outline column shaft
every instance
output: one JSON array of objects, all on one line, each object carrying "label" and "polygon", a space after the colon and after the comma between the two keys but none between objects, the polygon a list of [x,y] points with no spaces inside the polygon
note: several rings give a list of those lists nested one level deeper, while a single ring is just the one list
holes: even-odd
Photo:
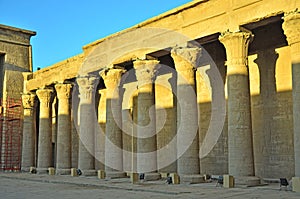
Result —
[{"label": "column shaft", "polygon": [[293,98],[293,109],[294,131],[294,147],[295,169],[295,176],[300,178],[300,36],[299,38],[300,32],[300,12],[292,12],[287,14],[284,18],[283,29],[284,33],[287,37],[288,45],[289,43],[291,51],[292,71],[292,82],[293,90],[292,88]]},{"label": "column shaft", "polygon": [[134,67],[136,71],[136,75],[138,83],[137,111],[137,172],[147,173],[156,172],[157,170],[157,151],[156,136],[155,99],[155,95],[154,91],[153,86],[155,75],[159,62],[155,60],[138,60],[134,62]]},{"label": "column shaft", "polygon": [[22,153],[22,159],[21,170],[27,172],[28,172],[31,166],[35,166],[35,152],[36,134],[35,130],[34,111],[34,103],[35,95],[30,93],[28,94],[23,94],[22,97],[23,108],[24,112],[23,127],[23,132]]},{"label": "column shaft", "polygon": [[79,119],[79,147],[78,162],[78,166],[82,171],[83,175],[95,175],[94,148],[95,128],[95,124],[97,124],[95,106],[95,90],[98,84],[99,78],[92,76],[77,76],[77,82],[79,86],[80,99],[79,110],[80,114]]},{"label": "column shaft", "polygon": [[122,138],[122,133],[121,126],[122,124],[121,109],[119,85],[121,80],[121,76],[126,71],[122,69],[109,69],[108,71],[100,72],[100,74],[104,80],[107,89],[106,102],[106,119],[105,150],[105,171],[107,177],[124,177],[123,166]]},{"label": "column shaft", "polygon": [[71,91],[72,85],[70,84],[56,84],[55,87],[57,93],[58,101],[58,108],[57,131],[57,148],[56,169],[56,173],[59,174],[68,174],[70,173],[71,163],[71,126],[70,103]]},{"label": "column shaft", "polygon": [[250,101],[250,93],[247,61],[248,51],[248,46],[252,35],[250,33],[240,32],[233,33],[227,32],[219,38],[225,47],[227,56],[227,79],[228,101],[228,132],[229,174],[235,176],[254,176],[254,170],[252,138],[252,127]]},{"label": "column shaft", "polygon": [[195,90],[195,68],[197,67],[198,61],[201,55],[201,49],[196,47],[195,48],[179,47],[171,50],[171,55],[175,63],[175,67],[177,72],[177,136],[177,168],[179,175],[190,175],[199,174],[200,170],[199,153],[199,144],[198,123],[197,100]]},{"label": "column shaft", "polygon": [[96,130],[95,139],[95,166],[96,170],[105,170],[105,146],[106,118],[106,90],[108,89],[102,89],[98,91],[99,93],[99,97],[100,97],[98,105],[98,123],[99,127],[97,132]]},{"label": "column shaft", "polygon": [[51,110],[53,89],[40,89],[36,91],[37,96],[40,101],[40,105],[39,126],[39,130],[38,151],[38,155],[37,168],[39,173],[45,173],[49,167],[53,166],[52,157],[52,131],[51,124],[52,126],[51,117]]}]

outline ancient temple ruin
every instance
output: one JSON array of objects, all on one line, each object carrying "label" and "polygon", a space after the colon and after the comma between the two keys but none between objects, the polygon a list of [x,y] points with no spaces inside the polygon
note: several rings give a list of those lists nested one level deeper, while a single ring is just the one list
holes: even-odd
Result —
[{"label": "ancient temple ruin", "polygon": [[84,46],[81,54],[32,73],[29,66],[23,71],[24,87],[22,98],[24,111],[23,120],[22,171],[29,171],[29,167],[36,167],[38,173],[46,173],[49,167],[54,167],[57,174],[70,174],[72,168],[79,168],[84,175],[96,175],[97,170],[103,170],[108,178],[123,177],[130,173],[144,173],[147,180],[158,179],[164,173],[177,173],[182,181],[200,182],[204,174],[230,174],[238,180],[248,179],[255,182],[266,178],[295,177],[299,182],[300,172],[300,72],[300,14],[298,10],[300,1],[294,0],[282,1],[260,0],[195,0],[130,28]]}]

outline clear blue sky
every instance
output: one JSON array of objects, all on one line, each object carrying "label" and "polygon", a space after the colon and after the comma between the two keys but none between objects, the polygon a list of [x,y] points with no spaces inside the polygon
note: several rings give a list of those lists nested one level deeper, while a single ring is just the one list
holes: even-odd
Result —
[{"label": "clear blue sky", "polygon": [[38,66],[42,68],[83,52],[81,47],[89,43],[134,25],[171,9],[193,0],[113,0],[84,0],[86,1],[73,0],[0,0],[0,24],[36,31],[37,35],[32,38],[31,42],[33,46],[33,60],[34,72]]}]

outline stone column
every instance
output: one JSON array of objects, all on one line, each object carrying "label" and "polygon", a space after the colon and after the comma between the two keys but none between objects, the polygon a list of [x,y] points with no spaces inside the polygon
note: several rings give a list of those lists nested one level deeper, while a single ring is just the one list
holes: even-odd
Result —
[{"label": "stone column", "polygon": [[201,56],[201,49],[197,47],[177,47],[172,49],[171,54],[174,61],[177,74],[177,135],[177,169],[180,176],[181,181],[185,181],[189,182],[196,178],[199,183],[203,178],[199,174],[200,170],[199,149],[198,117],[197,106],[197,101],[195,89],[195,70]]},{"label": "stone column", "polygon": [[37,171],[39,173],[47,173],[48,168],[52,166],[53,166],[52,157],[52,127],[51,129],[52,124],[51,111],[53,90],[48,88],[43,88],[45,89],[40,89],[36,91],[36,93],[40,102],[39,124],[38,152]]},{"label": "stone column", "polygon": [[159,61],[155,60],[137,60],[133,62],[135,70],[137,81],[138,81],[137,114],[137,171],[140,173],[145,173],[145,180],[155,180],[160,178],[160,176],[157,172],[157,150],[156,133],[155,100],[154,87],[153,83],[155,78],[155,75],[159,65]]},{"label": "stone column", "polygon": [[82,172],[83,175],[96,175],[95,167],[94,154],[94,147],[95,127],[96,123],[97,125],[95,106],[95,91],[99,81],[98,77],[90,75],[91,76],[85,75],[87,76],[81,76],[77,77],[77,81],[79,88],[79,96],[80,100],[79,105],[80,118],[79,125],[79,146],[78,163],[78,167]]},{"label": "stone column", "polygon": [[98,90],[99,95],[98,112],[98,125],[99,125],[95,134],[95,169],[98,170],[105,170],[105,139],[106,119],[106,90],[108,89],[100,89],[102,90]]},{"label": "stone column", "polygon": [[252,129],[250,101],[249,76],[248,71],[248,47],[252,34],[247,32],[225,32],[219,38],[220,42],[225,46],[227,57],[227,79],[228,101],[228,151],[229,155],[228,159],[229,165],[229,174],[235,176],[254,176],[253,148],[252,143]]},{"label": "stone column", "polygon": [[23,132],[22,153],[22,159],[21,170],[25,172],[29,172],[30,167],[35,166],[35,146],[36,140],[35,123],[34,118],[35,120],[34,113],[34,105],[35,97],[36,95],[32,93],[27,93],[29,94],[23,94],[22,96],[23,110],[24,114],[23,125]]},{"label": "stone column", "polygon": [[125,73],[125,69],[110,69],[107,71],[101,71],[100,74],[104,81],[106,88],[106,118],[105,149],[105,173],[107,178],[125,177],[125,173],[123,171],[123,162],[122,141],[122,132],[121,128],[122,122],[122,118],[121,114],[122,108],[120,98],[120,92],[119,87],[121,79],[122,74]]},{"label": "stone column", "polygon": [[292,72],[292,80],[293,90],[292,88],[293,96],[293,108],[294,130],[294,145],[295,167],[295,176],[300,178],[300,12],[292,12],[285,15],[284,18],[283,29],[287,39],[289,45],[291,50]]},{"label": "stone column", "polygon": [[70,174],[71,162],[71,122],[70,105],[71,91],[72,85],[70,84],[56,84],[55,87],[57,95],[58,100],[58,104],[57,135],[57,142],[56,169],[56,174]]}]

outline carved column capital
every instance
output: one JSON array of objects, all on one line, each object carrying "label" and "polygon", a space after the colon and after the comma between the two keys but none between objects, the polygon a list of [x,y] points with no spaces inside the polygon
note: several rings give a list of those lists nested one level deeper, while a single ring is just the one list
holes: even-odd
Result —
[{"label": "carved column capital", "polygon": [[77,81],[79,88],[79,95],[81,102],[86,101],[84,100],[91,101],[94,94],[99,81],[99,78],[95,76],[89,75],[85,75],[87,76],[81,76],[77,77]]},{"label": "carved column capital", "polygon": [[104,71],[102,71],[98,74],[103,78],[106,88],[110,89],[114,89],[119,86],[121,80],[122,74],[123,74],[127,71],[124,69],[118,69],[112,68]]},{"label": "carved column capital", "polygon": [[248,63],[248,50],[249,44],[252,39],[253,35],[249,32],[231,32],[227,31],[227,32],[222,33],[219,38],[220,41],[224,46],[226,50],[227,60],[226,65],[227,63],[227,73],[228,75],[233,74],[241,74],[248,75],[248,71],[247,67]]},{"label": "carved column capital", "polygon": [[119,87],[122,75],[123,74],[127,71],[124,69],[117,69],[111,68],[113,69],[107,69],[109,70],[102,71],[99,73],[100,75],[103,79],[106,87],[109,91],[108,94],[110,95],[107,97],[111,98],[119,96],[118,95],[119,90],[118,87]]},{"label": "carved column capital", "polygon": [[41,88],[43,89],[38,89],[36,92],[36,94],[40,102],[40,103],[43,107],[47,107],[49,108],[51,107],[51,103],[53,95],[53,89],[49,88]]},{"label": "carved column capital", "polygon": [[199,63],[201,56],[202,51],[201,48],[195,47],[174,47],[171,51],[171,57],[173,58],[175,65],[176,70],[178,74],[178,84],[188,84],[193,85],[195,82],[195,70],[199,64]]},{"label": "carved column capital", "polygon": [[287,38],[289,45],[300,42],[300,36],[299,38],[300,32],[300,12],[296,10],[297,11],[290,12],[285,14],[284,18],[283,16],[284,21],[282,25],[282,27]]},{"label": "carved column capital", "polygon": [[71,95],[72,84],[66,84],[60,83],[55,85],[55,89],[57,94],[57,96],[59,100],[66,99],[70,99]]},{"label": "carved column capital", "polygon": [[196,69],[199,63],[199,61],[201,57],[202,52],[201,48],[197,47],[177,47],[179,46],[175,47],[171,50],[171,55],[175,63],[175,67],[178,72],[180,72],[188,70],[192,70]]},{"label": "carved column capital", "polygon": [[157,60],[137,60],[133,62],[133,63],[135,70],[136,76],[138,83],[138,87],[140,87],[147,84],[152,84],[155,80],[156,75],[157,71],[159,68],[159,61]]},{"label": "carved column capital", "polygon": [[35,99],[36,95],[32,93],[25,93],[27,94],[22,94],[22,100],[23,108],[26,109],[33,109],[35,101]]}]

